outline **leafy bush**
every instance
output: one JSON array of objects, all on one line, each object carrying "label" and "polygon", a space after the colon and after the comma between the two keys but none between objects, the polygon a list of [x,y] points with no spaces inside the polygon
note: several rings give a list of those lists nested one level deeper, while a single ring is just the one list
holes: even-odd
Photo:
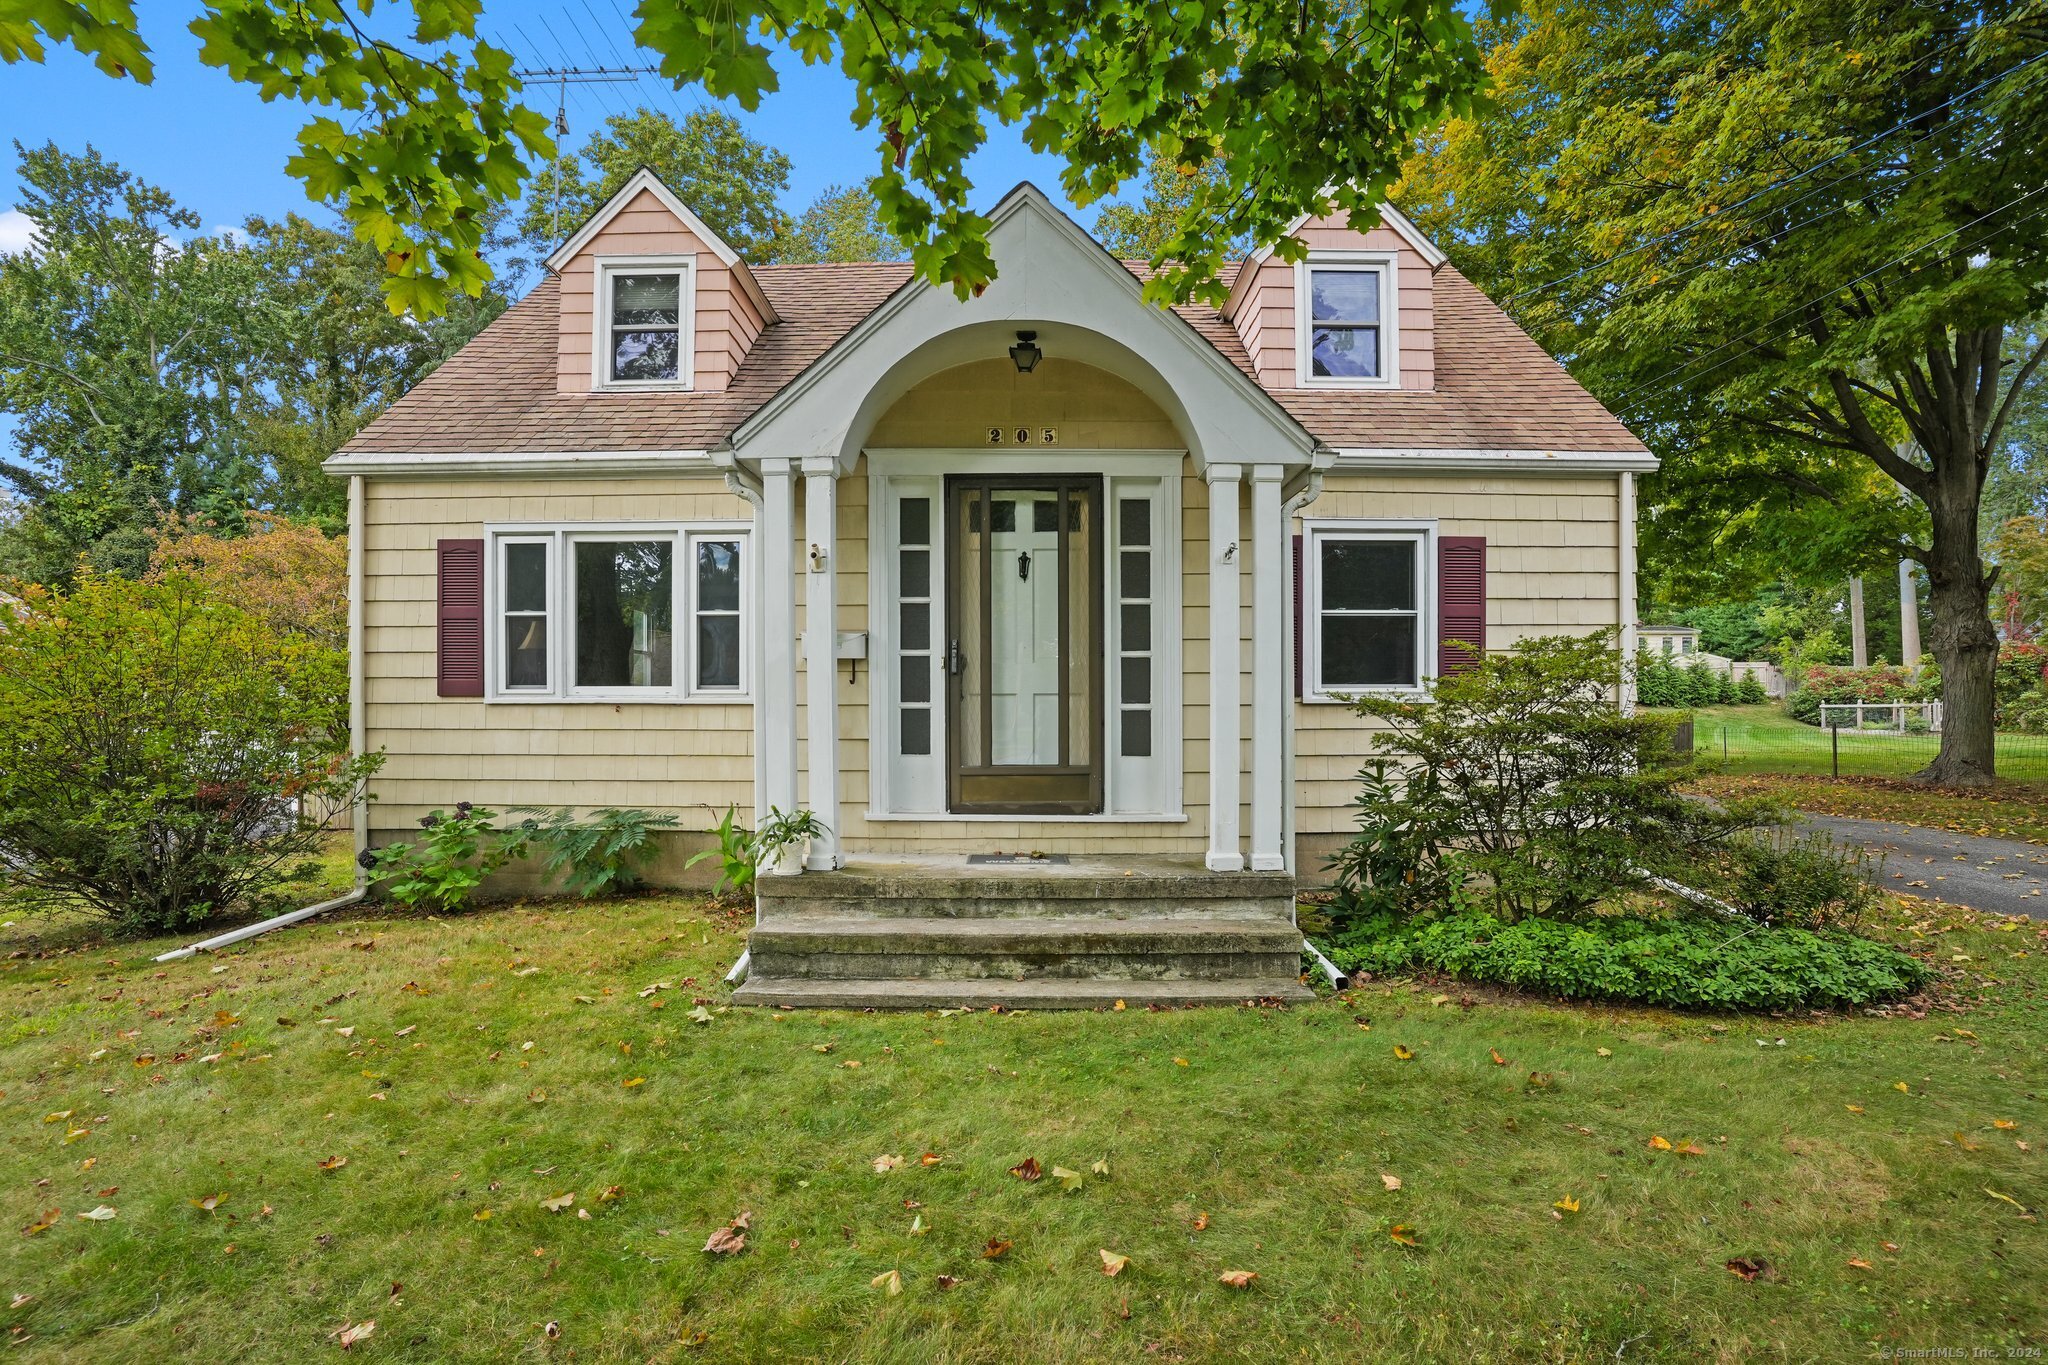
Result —
[{"label": "leafy bush", "polygon": [[[1398,764],[1404,783],[1378,796],[1362,796],[1359,813],[1365,840],[1386,843],[1385,828],[1403,828],[1403,848],[1415,851],[1419,881],[1442,875],[1445,850],[1455,849],[1461,865],[1487,882],[1490,908],[1511,920],[1525,915],[1576,916],[1619,891],[1644,884],[1646,872],[1677,871],[1706,847],[1775,816],[1768,802],[1751,800],[1712,805],[1689,800],[1677,790],[1698,771],[1671,754],[1672,717],[1646,713],[1624,714],[1617,704],[1623,666],[1611,631],[1592,636],[1525,639],[1515,653],[1485,656],[1468,669],[1433,681],[1428,702],[1367,696],[1355,708],[1388,727],[1373,744]],[[1339,896],[1342,914],[1371,913],[1377,899]],[[1363,864],[1382,854],[1363,849],[1352,861]]]},{"label": "leafy bush", "polygon": [[1809,668],[1788,700],[1788,713],[1795,719],[1814,726],[1820,724],[1820,704],[1921,700],[1930,695],[1926,676],[1915,679],[1898,667],[1880,665],[1862,669],[1815,666]]},{"label": "leafy bush", "polygon": [[552,811],[524,828],[545,854],[544,873],[561,878],[567,890],[583,898],[634,890],[643,885],[639,869],[655,855],[653,831],[677,827],[677,817],[635,809],[601,808],[585,820],[577,820],[566,810]]},{"label": "leafy bush", "polygon": [[1684,695],[1681,675],[1668,656],[1645,649],[1638,652],[1633,671],[1637,700],[1642,706],[1660,708],[1676,708],[1689,704]]},{"label": "leafy bush", "polygon": [[143,583],[85,573],[67,597],[31,587],[17,606],[0,605],[0,865],[7,894],[27,908],[84,907],[136,933],[177,930],[264,899],[320,846],[325,820],[350,803],[382,759],[349,755],[346,654],[308,638],[283,635],[177,572]]},{"label": "leafy bush", "polygon": [[1736,686],[1735,704],[1750,705],[1766,704],[1769,700],[1769,695],[1760,676],[1753,670],[1744,673]]},{"label": "leafy bush", "polygon": [[429,906],[446,911],[461,907],[490,875],[526,853],[535,822],[528,821],[529,828],[506,830],[496,826],[497,812],[464,802],[457,802],[453,815],[437,809],[419,820],[425,833],[415,842],[394,842],[364,855],[364,864],[387,895],[406,906]]},{"label": "leafy bush", "polygon": [[1370,761],[1359,775],[1361,789],[1353,804],[1360,833],[1344,845],[1328,862],[1325,870],[1332,871],[1342,915],[1355,918],[1385,913],[1409,913],[1437,905],[1461,882],[1458,869],[1444,857],[1443,831],[1432,823],[1417,823],[1417,812],[1435,809],[1443,796],[1434,772],[1425,768],[1405,777],[1393,773],[1388,759]]},{"label": "leafy bush", "polygon": [[736,823],[736,807],[729,806],[713,832],[716,842],[715,847],[692,854],[685,863],[685,871],[715,856],[721,860],[720,876],[714,884],[713,895],[743,896],[751,892],[756,875],[755,855],[751,833]]},{"label": "leafy bush", "polygon": [[1607,916],[1572,922],[1536,915],[1511,923],[1482,911],[1470,910],[1425,922],[1382,916],[1361,923],[1326,949],[1342,971],[1388,972],[1425,967],[1465,978],[1577,999],[1605,999],[1675,1008],[1750,1009],[1865,1005],[1909,994],[1931,978],[1924,964],[1887,945],[1846,933],[1779,927],[1748,928],[1694,916],[1667,918]]},{"label": "leafy bush", "polygon": [[1825,831],[1801,836],[1779,832],[1739,837],[1725,842],[1709,859],[1723,897],[1759,923],[1819,930],[1856,928],[1878,899],[1873,884],[1882,862],[1860,847],[1844,849]]},{"label": "leafy bush", "polygon": [[2001,728],[2028,734],[2048,734],[2048,691],[2035,691],[2021,695],[2002,707],[1999,722]]}]

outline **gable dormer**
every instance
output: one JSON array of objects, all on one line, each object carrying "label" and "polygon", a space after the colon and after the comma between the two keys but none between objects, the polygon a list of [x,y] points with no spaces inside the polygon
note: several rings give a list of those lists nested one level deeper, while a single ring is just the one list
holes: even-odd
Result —
[{"label": "gable dormer", "polygon": [[777,317],[745,262],[650,171],[642,167],[545,262],[560,278],[557,391],[563,393],[722,390],[728,387],[756,336]]},{"label": "gable dormer", "polygon": [[1301,218],[1286,233],[1309,247],[1308,260],[1298,264],[1283,262],[1267,246],[1252,253],[1242,264],[1223,312],[1242,338],[1262,386],[1271,389],[1431,391],[1434,387],[1434,275],[1447,258],[1391,205],[1385,205],[1380,225],[1360,233],[1341,217]]}]

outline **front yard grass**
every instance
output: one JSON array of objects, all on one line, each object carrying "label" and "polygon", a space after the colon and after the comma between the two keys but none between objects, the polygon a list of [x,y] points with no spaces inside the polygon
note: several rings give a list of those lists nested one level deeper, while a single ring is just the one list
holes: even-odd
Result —
[{"label": "front yard grass", "polygon": [[[1780,704],[1692,708],[1695,752],[1725,772],[1831,775],[1835,760],[1830,731],[1793,720]],[[1925,767],[1939,751],[1939,735],[1862,731],[1844,727],[1840,733],[1840,773],[1844,776],[1905,778]],[[1995,739],[1999,772],[2007,778],[2034,781],[2048,780],[2048,737],[2002,732]]]},{"label": "front yard grass", "polygon": [[2001,779],[1985,789],[1940,789],[1899,779],[1811,775],[1713,773],[1689,785],[1690,790],[1717,797],[1767,795],[1796,810],[1938,828],[1966,834],[2048,843],[2048,784]]},{"label": "front yard grass", "polygon": [[[2034,927],[1908,902],[1890,927],[1953,973],[1947,1000],[1922,1016],[1685,1017],[1637,1008],[1568,1008],[1423,983],[1381,983],[1295,1010],[914,1015],[729,1010],[719,977],[741,949],[746,921],[695,899],[500,907],[450,919],[363,913],[285,931],[217,956],[155,966],[168,942],[39,944],[25,923],[0,932],[0,1314],[16,1361],[299,1361],[338,1351],[337,1328],[375,1320],[351,1356],[398,1361],[1377,1359],[1850,1360],[1901,1350],[2048,1346],[2039,1288],[2048,1272],[2048,1201],[2043,944]],[[752,1216],[743,1253],[706,1255],[705,1238],[743,1210]],[[1049,1174],[1032,1184],[1006,1173],[1029,1157]],[[1102,1249],[1131,1258],[1120,1276],[1103,1275]],[[1217,1282],[1226,1269],[1258,1273],[1241,1291]]]}]

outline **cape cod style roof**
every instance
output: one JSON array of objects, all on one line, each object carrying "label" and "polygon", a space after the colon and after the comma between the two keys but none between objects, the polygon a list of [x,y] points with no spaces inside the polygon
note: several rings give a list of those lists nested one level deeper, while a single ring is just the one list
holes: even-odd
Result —
[{"label": "cape cod style roof", "polygon": [[[342,456],[475,455],[696,452],[713,448],[911,279],[910,266],[896,263],[754,266],[751,273],[777,317],[758,336],[726,389],[674,392],[558,393],[559,281],[549,277],[343,447]],[[1320,443],[1339,450],[1647,455],[1643,444],[1455,268],[1445,263],[1435,273],[1435,378],[1433,390],[1266,389]],[[1234,366],[1256,379],[1251,359],[1231,322],[1207,305],[1185,305],[1174,310]]]}]

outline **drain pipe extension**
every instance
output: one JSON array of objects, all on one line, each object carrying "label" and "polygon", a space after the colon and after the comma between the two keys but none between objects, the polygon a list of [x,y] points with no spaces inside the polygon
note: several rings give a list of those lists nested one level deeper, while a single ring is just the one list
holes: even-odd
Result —
[{"label": "drain pipe extension", "polygon": [[750,949],[745,949],[724,978],[725,983],[729,985],[735,985],[748,974],[750,967]]},{"label": "drain pipe extension", "polygon": [[1347,979],[1334,965],[1312,942],[1304,937],[1303,947],[1329,981],[1334,990],[1344,990],[1348,984]]},{"label": "drain pipe extension", "polygon": [[239,928],[185,947],[173,950],[157,956],[154,961],[160,963],[183,960],[203,951],[214,951],[327,912],[356,904],[366,896],[369,887],[360,885],[338,897]]}]

